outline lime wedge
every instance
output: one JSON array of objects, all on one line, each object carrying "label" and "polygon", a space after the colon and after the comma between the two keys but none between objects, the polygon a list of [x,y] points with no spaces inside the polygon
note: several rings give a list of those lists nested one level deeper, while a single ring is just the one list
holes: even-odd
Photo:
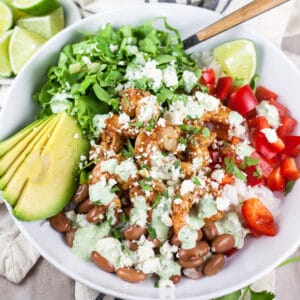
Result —
[{"label": "lime wedge", "polygon": [[0,34],[4,33],[6,31],[12,26],[13,22],[13,15],[12,11],[9,6],[4,3],[5,2],[0,1]]},{"label": "lime wedge", "polygon": [[46,40],[36,34],[26,30],[17,26],[16,26],[13,31],[11,39],[9,45],[9,54],[11,66],[14,73],[18,74],[21,69],[26,62],[37,50]]},{"label": "lime wedge", "polygon": [[38,16],[42,15],[47,14],[58,8],[59,8],[60,5],[57,0],[16,0],[11,4],[17,9],[34,16]]},{"label": "lime wedge", "polygon": [[13,74],[12,69],[9,60],[8,50],[9,42],[11,37],[12,31],[8,31],[6,32],[0,36],[0,58],[1,56],[0,65],[0,76],[5,77],[9,77]]},{"label": "lime wedge", "polygon": [[45,16],[37,17],[31,17],[23,18],[19,19],[17,23],[20,27],[24,28],[41,36],[46,39],[49,39],[64,28],[64,15],[62,7],[60,7],[49,15]]},{"label": "lime wedge", "polygon": [[236,79],[242,79],[245,83],[249,83],[255,74],[257,66],[257,54],[255,46],[253,42],[249,40],[241,39],[225,43],[217,47],[213,50],[213,54],[218,63],[220,64],[224,72]]},{"label": "lime wedge", "polygon": [[14,0],[3,0],[3,2],[7,4],[11,9],[13,14],[13,20],[15,21],[22,17],[28,16],[27,14],[15,8],[14,8],[12,4]]}]

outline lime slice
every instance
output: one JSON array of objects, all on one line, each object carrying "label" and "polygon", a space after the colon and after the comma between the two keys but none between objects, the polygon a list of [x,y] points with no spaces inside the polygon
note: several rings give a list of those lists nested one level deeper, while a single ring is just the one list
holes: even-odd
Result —
[{"label": "lime slice", "polygon": [[12,26],[13,22],[13,15],[12,11],[9,6],[4,3],[1,0],[0,3],[0,34],[4,33],[6,31]]},{"label": "lime slice", "polygon": [[49,15],[40,17],[33,17],[23,18],[19,19],[17,23],[20,27],[24,28],[41,36],[46,39],[49,39],[64,28],[64,15],[62,7],[60,7]]},{"label": "lime slice", "polygon": [[220,64],[224,71],[226,73],[236,79],[242,79],[245,83],[249,83],[255,74],[257,66],[257,54],[255,46],[253,42],[249,40],[240,39],[225,43],[217,47],[213,50],[213,54],[218,63]]},{"label": "lime slice", "polygon": [[15,8],[14,8],[12,4],[14,0],[3,0],[3,2],[7,4],[11,9],[13,14],[13,20],[15,21],[22,17],[28,16],[27,14]]},{"label": "lime slice", "polygon": [[57,0],[16,0],[12,3],[15,8],[34,16],[38,16],[43,15],[49,13],[58,8],[59,8],[60,5]]},{"label": "lime slice", "polygon": [[13,74],[12,69],[9,60],[8,50],[9,42],[11,37],[12,31],[8,31],[6,32],[0,36],[0,58],[1,56],[0,65],[0,76],[5,77],[9,77]]},{"label": "lime slice", "polygon": [[14,73],[18,74],[21,69],[26,62],[37,50],[46,40],[36,34],[26,30],[17,26],[13,29],[13,33],[9,45],[9,54],[11,66]]}]

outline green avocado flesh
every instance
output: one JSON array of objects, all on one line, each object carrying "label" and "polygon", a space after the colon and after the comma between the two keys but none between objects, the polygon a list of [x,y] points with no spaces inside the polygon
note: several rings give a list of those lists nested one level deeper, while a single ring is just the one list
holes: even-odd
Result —
[{"label": "green avocado flesh", "polygon": [[[11,165],[13,169],[16,169],[17,161],[22,161],[26,155],[27,155],[38,140],[45,127],[47,131],[47,126],[49,122],[51,119],[49,118],[47,119],[36,127],[33,127],[30,131],[30,133],[23,138],[22,141],[16,141],[18,142],[14,145],[1,157],[0,162],[0,178],[5,172],[7,175],[7,171]],[[1,178],[0,181],[0,188],[1,188],[5,187],[1,185]]]},{"label": "green avocado flesh", "polygon": [[1,157],[10,150],[16,145],[23,139],[38,128],[40,124],[46,121],[48,119],[44,119],[42,120],[38,120],[30,124],[8,139],[4,141],[0,142],[0,157]]},{"label": "green avocado flesh", "polygon": [[[29,145],[26,145],[22,152],[13,163],[7,170],[4,175],[4,176],[0,178],[0,188],[3,189],[3,196],[11,205],[15,204],[29,176],[33,176],[35,175],[32,171],[32,166],[39,162],[38,158],[41,150],[47,143],[51,134],[55,127],[58,122],[58,118],[53,119],[45,125],[40,125],[43,127],[40,131],[35,137]],[[2,160],[5,161],[7,155],[12,152],[14,153],[17,147],[15,147],[13,151],[8,152],[0,161],[0,165]],[[22,143],[19,143],[18,146],[22,145]],[[42,171],[40,165],[40,172]]]},{"label": "green avocado flesh", "polygon": [[[63,112],[57,115],[49,117],[38,125],[34,125],[35,129],[35,135],[32,139],[28,137],[33,129],[29,129],[26,135],[23,128],[22,138],[20,132],[13,137],[1,143],[0,144],[0,149],[4,149],[3,144],[10,144],[10,148],[6,152],[0,159],[0,165],[7,166],[6,170],[1,169],[4,173],[0,179],[0,183],[3,188],[3,196],[14,208],[13,212],[16,217],[20,219],[29,221],[34,220],[44,219],[54,215],[61,211],[71,198],[77,186],[76,180],[77,170],[81,155],[87,155],[89,148],[89,143],[83,137],[75,119]],[[10,158],[16,157],[15,161],[10,162],[5,159]],[[19,141],[12,143],[14,137]],[[7,150],[9,146],[5,146]]]}]

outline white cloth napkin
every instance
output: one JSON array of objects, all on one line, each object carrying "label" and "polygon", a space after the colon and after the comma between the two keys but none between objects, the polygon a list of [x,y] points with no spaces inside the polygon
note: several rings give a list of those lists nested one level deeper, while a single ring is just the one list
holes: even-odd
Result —
[{"label": "white cloth napkin", "polygon": [[[0,199],[0,274],[15,283],[20,283],[36,262],[39,256],[38,252],[23,237],[17,229]],[[300,18],[299,14],[300,8],[300,0],[293,0],[261,16],[249,21],[251,25],[275,44],[283,49],[295,63],[300,67]],[[83,16],[87,16],[93,13],[100,12],[122,7],[139,4],[146,2],[154,3],[161,2],[175,2],[183,4],[189,4],[202,6],[226,14],[249,2],[249,0],[203,0],[199,1],[195,0],[124,0],[77,0],[76,2],[81,6]],[[114,299],[112,297],[103,295],[79,283],[75,283],[75,296],[76,300],[91,300],[96,298],[106,300]],[[265,289],[275,291],[274,280],[274,271],[267,276],[255,283],[254,288],[258,290]],[[8,90],[8,87],[0,86],[0,110],[3,104],[3,100]]]}]

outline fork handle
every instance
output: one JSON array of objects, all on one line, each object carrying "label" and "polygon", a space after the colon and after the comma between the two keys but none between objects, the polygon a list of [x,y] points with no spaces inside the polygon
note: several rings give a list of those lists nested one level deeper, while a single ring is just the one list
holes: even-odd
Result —
[{"label": "fork handle", "polygon": [[255,0],[235,11],[205,28],[201,30],[195,34],[184,40],[184,48],[186,49],[191,47],[198,43],[229,29],[241,23],[261,14],[262,13],[284,3],[290,0]]}]

